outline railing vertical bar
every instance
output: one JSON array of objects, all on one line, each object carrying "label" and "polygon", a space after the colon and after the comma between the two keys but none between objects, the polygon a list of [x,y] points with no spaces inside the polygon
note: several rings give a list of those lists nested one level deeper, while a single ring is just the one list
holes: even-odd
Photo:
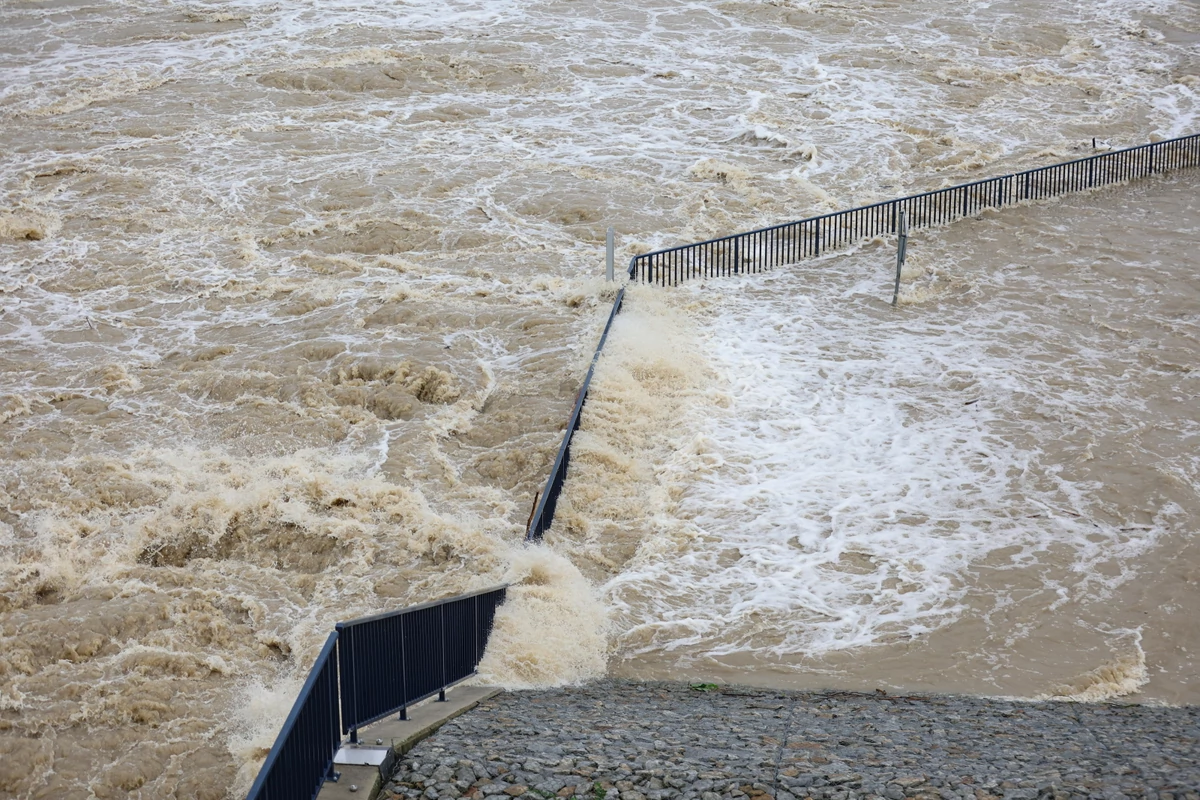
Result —
[{"label": "railing vertical bar", "polygon": [[412,701],[409,686],[407,662],[407,647],[405,625],[402,617],[396,621],[399,635],[400,649],[399,667],[401,686],[402,703],[399,713],[399,719],[404,720],[408,719],[407,709]]},{"label": "railing vertical bar", "polygon": [[441,664],[441,688],[439,692],[439,701],[446,701],[445,690],[447,684],[446,655],[446,636],[445,613],[445,604],[439,605],[439,633]]}]

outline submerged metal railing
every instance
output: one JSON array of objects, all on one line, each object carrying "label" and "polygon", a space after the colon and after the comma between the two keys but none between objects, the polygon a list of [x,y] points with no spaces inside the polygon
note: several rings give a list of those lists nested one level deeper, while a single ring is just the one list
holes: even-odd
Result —
[{"label": "submerged metal railing", "polygon": [[[919,194],[747,232],[633,256],[628,267],[629,280],[662,285],[676,285],[685,279],[760,272],[822,254],[874,236],[896,233],[903,212],[908,228],[933,226],[972,215],[983,210],[1080,191],[1181,168],[1200,166],[1200,134],[1194,134]],[[590,365],[577,396],[560,447],[544,489],[537,500],[526,531],[525,541],[537,543],[551,526],[567,474],[574,433],[578,430],[595,368],[624,297],[624,287],[618,293]],[[611,228],[608,247],[612,251]]]},{"label": "submerged metal railing", "polygon": [[326,780],[338,780],[333,763],[345,732],[355,743],[359,727],[397,712],[404,720],[409,706],[436,694],[444,701],[446,688],[474,675],[485,649],[498,607],[505,601],[507,586],[502,586],[338,624],[320,652],[247,797],[251,800],[313,800]]},{"label": "submerged metal railing", "polygon": [[570,449],[574,433],[581,424],[582,412],[597,363],[615,319],[622,307],[625,291],[623,286],[618,292],[589,367],[577,395],[562,441],[545,487],[536,504],[526,530],[525,541],[530,542],[540,541],[553,520],[559,497],[565,480],[570,459]]},{"label": "submerged metal railing", "polygon": [[1200,134],[1194,134],[937,190],[737,234],[633,256],[628,270],[631,280],[660,285],[676,285],[687,279],[761,272],[829,252],[872,237],[896,234],[899,211],[906,212],[909,228],[931,227],[976,214],[987,208],[995,208],[1082,191],[1182,168],[1200,166]]}]

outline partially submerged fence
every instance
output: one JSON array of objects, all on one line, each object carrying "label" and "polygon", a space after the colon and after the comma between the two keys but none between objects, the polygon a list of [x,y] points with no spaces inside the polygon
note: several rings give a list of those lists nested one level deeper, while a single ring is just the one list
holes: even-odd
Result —
[{"label": "partially submerged fence", "polygon": [[632,257],[629,268],[630,279],[658,285],[676,285],[687,279],[761,272],[829,252],[872,237],[896,234],[899,211],[905,210],[910,228],[930,227],[977,214],[985,208],[994,208],[1081,191],[1168,171],[1200,165],[1200,134],[1095,155],[1072,161],[932,191],[742,233],[656,251]]},{"label": "partially submerged fence", "polygon": [[491,630],[497,608],[505,599],[507,587],[503,586],[338,624],[326,641],[248,795],[248,800],[313,800],[326,780],[336,780],[333,761],[345,733],[356,743],[359,727],[397,712],[404,720],[408,707],[437,693],[444,701],[447,688],[475,674]]},{"label": "partially submerged fence", "polygon": [[[1010,174],[710,240],[646,253],[632,257],[628,270],[630,281],[674,286],[686,279],[762,272],[781,265],[793,263],[876,236],[896,233],[901,211],[906,215],[908,227],[931,227],[975,214],[986,208],[998,208],[1028,200],[1036,200],[1089,189],[1182,168],[1200,166],[1200,133]],[[575,402],[551,472],[526,531],[525,541],[537,543],[551,526],[567,473],[573,436],[581,423],[582,412],[599,357],[624,297],[624,288],[619,291]]]},{"label": "partially submerged fence", "polygon": [[574,433],[580,426],[584,406],[597,363],[615,319],[622,307],[625,291],[623,286],[618,292],[588,369],[577,395],[566,430],[544,490],[541,494],[527,527],[525,538],[527,542],[540,541],[553,520],[558,500],[565,480],[570,459],[570,447]]},{"label": "partially submerged fence", "polygon": [[[445,700],[445,689],[475,674],[507,587],[499,587],[339,624],[326,641],[248,795],[248,800],[313,800],[326,779],[337,780],[332,763],[345,733],[356,743],[359,727],[398,712],[403,720],[408,707],[435,694]],[[905,212],[910,227],[928,227],[975,214],[981,210],[1083,190],[1176,169],[1200,165],[1200,134],[1149,144],[697,243],[634,256],[629,265],[629,279],[670,286],[690,278],[759,272],[897,230],[901,210]],[[625,295],[624,287],[618,291],[598,345],[578,393],[552,470],[527,527],[526,541],[539,541],[551,525],[567,473],[573,436],[578,429],[595,369]]]}]

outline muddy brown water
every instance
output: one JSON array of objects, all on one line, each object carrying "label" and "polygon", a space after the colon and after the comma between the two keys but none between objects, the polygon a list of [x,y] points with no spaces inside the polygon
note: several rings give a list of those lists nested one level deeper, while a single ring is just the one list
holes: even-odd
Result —
[{"label": "muddy brown water", "polygon": [[[1045,457],[1056,487],[1087,487],[1067,510],[1087,517],[1108,491],[1146,498],[1135,515],[1114,498],[1089,564],[1131,573],[1107,595],[1130,608],[1112,617],[1047,565],[1067,599],[1046,634],[1075,630],[1083,657],[1068,658],[988,622],[1047,602],[1038,569],[1000,569],[1004,555],[965,548],[942,574],[954,608],[932,606],[923,632],[895,609],[892,628],[850,623],[878,607],[852,599],[887,548],[809,565],[857,577],[809,607],[739,598],[737,558],[714,533],[687,556],[730,582],[647,583],[674,530],[737,514],[740,501],[666,474],[686,462],[672,437],[708,436],[718,456],[752,477],[755,449],[722,452],[742,434],[657,414],[656,392],[717,404],[709,422],[753,399],[728,379],[770,355],[743,349],[747,363],[714,361],[722,301],[732,321],[782,290],[817,301],[786,277],[664,299],[637,294],[613,347],[680,342],[632,377],[651,386],[609,458],[619,478],[592,485],[594,507],[566,515],[553,553],[524,551],[519,538],[612,295],[600,280],[605,226],[618,227],[620,256],[1086,153],[1093,136],[1116,147],[1195,131],[1199,17],[1195,3],[974,4],[949,14],[935,2],[587,3],[460,0],[444,3],[0,3],[0,796],[22,797],[236,797],[247,788],[326,633],[337,620],[507,580],[519,582],[485,670],[506,685],[547,684],[614,671],[793,682],[800,652],[819,653],[806,680],[1042,692],[1088,669],[1144,651],[1150,697],[1189,702],[1189,654],[1166,655],[1165,634],[1191,649],[1186,609],[1195,581],[1191,366],[1195,364],[1190,224],[1153,228],[1167,278],[1102,302],[1138,309],[1126,328],[1146,353],[1115,362],[1123,399],[1093,443],[1075,429],[1063,433],[1065,451],[1158,453],[1170,477],[1152,479],[1139,459]],[[1024,212],[929,239],[935,258],[905,313],[960,320],[977,301],[956,253],[1035,225],[1043,258],[1016,275],[1046,276],[977,290],[1021,302],[1020,318],[1051,331],[1087,298],[1058,299],[1054,270],[1074,216]],[[1026,428],[993,410],[988,433],[1016,463],[1056,427]],[[1093,259],[1119,271],[1148,250],[1135,236],[1061,263]],[[655,627],[707,598],[728,627],[696,616],[708,632]],[[870,272],[865,249],[818,287],[844,293]],[[1049,354],[1062,380],[1100,386],[1093,361]],[[663,516],[640,528],[620,511],[648,484]],[[879,573],[881,598],[925,597],[910,576]],[[1017,652],[1050,664],[1034,677],[1001,678]],[[1105,549],[1128,516],[1136,551],[1118,559]],[[1155,608],[1140,634],[1077,633],[1082,624],[1136,630],[1132,614]],[[949,432],[931,452],[977,469]],[[1077,209],[1130,209],[1135,201],[1116,190]],[[1161,422],[1149,430],[1120,427],[1137,404]],[[1045,546],[1074,565],[1079,541],[1065,534]],[[1195,206],[1166,194],[1136,200],[1194,215]],[[780,506],[783,522],[828,513]],[[1008,654],[984,670],[979,643]],[[1038,555],[1013,527],[1010,548]],[[1018,364],[1016,338],[999,363]]]},{"label": "muddy brown water", "polygon": [[[1194,534],[1200,519],[1197,464],[1200,265],[1190,243],[1200,224],[1193,174],[1185,174],[1048,203],[1022,206],[913,236],[899,309],[890,308],[892,245],[878,244],[756,278],[717,279],[673,292],[635,291],[595,382],[555,540],[605,588],[618,620],[613,671],[643,679],[677,676],[778,686],[963,692],[992,695],[1196,703],[1197,629],[1189,615],[1200,599]],[[1127,209],[1115,226],[1112,208]]]}]

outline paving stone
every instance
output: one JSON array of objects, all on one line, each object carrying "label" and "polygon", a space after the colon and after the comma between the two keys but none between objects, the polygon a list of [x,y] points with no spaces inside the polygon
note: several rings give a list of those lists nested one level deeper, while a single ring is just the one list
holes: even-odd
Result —
[{"label": "paving stone", "polygon": [[732,687],[712,692],[691,691],[687,685],[606,680],[580,687],[501,694],[451,722],[399,759],[382,797],[445,800],[463,796],[473,800],[901,800],[1200,800],[1200,708],[1022,702],[972,697],[867,695],[843,692],[791,692]]}]

